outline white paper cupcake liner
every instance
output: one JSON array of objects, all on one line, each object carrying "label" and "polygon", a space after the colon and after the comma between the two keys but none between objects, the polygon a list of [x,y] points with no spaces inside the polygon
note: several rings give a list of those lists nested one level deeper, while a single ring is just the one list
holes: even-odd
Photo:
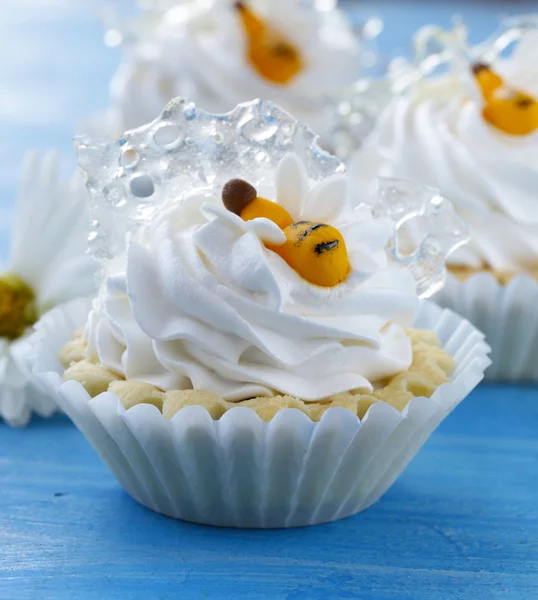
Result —
[{"label": "white paper cupcake liner", "polygon": [[538,283],[528,275],[519,275],[513,278],[508,285],[502,285],[489,273],[476,273],[463,283],[452,275],[448,276],[445,287],[432,298],[439,305],[455,311],[470,321],[485,334],[487,343],[491,346],[492,365],[486,372],[485,379],[489,381],[538,381]]},{"label": "white paper cupcake liner", "polygon": [[269,528],[311,525],[345,517],[365,509],[381,497],[441,421],[479,383],[488,364],[488,348],[481,333],[468,322],[452,312],[428,303],[423,303],[416,322],[417,327],[434,329],[445,348],[458,362],[451,382],[439,387],[430,399],[416,397],[401,413],[386,403],[375,403],[362,421],[344,408],[330,408],[318,424],[296,409],[283,409],[269,422],[263,422],[253,410],[243,407],[231,409],[215,422],[203,407],[185,407],[168,422],[153,405],[138,405],[126,411],[116,395],[108,391],[92,399],[77,381],[63,382],[57,356],[59,350],[86,318],[84,305],[75,302],[53,311],[40,322],[35,338],[36,350],[35,374],[91,443],[124,488],[134,499],[153,510],[175,518],[219,526]]}]

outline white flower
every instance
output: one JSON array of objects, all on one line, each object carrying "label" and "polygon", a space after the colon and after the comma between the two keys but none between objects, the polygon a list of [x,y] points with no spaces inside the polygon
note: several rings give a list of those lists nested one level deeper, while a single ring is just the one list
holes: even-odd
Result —
[{"label": "white flower", "polygon": [[79,296],[91,295],[95,290],[96,262],[86,254],[88,225],[88,216],[85,187],[78,175],[69,180],[64,180],[59,177],[57,156],[52,152],[42,156],[28,154],[24,165],[19,194],[15,207],[10,256],[0,278],[0,416],[12,426],[24,426],[34,411],[46,417],[55,410],[55,404],[35,388],[26,365],[29,359],[30,347],[27,341],[33,323],[41,314],[62,303]]}]

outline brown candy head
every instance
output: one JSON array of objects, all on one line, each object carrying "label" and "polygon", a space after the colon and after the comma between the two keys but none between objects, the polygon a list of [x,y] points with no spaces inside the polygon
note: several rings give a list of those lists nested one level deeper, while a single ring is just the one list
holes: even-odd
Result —
[{"label": "brown candy head", "polygon": [[257,197],[257,191],[253,186],[244,180],[240,179],[230,179],[224,186],[222,192],[222,198],[224,206],[233,213],[239,215],[244,208]]},{"label": "brown candy head", "polygon": [[490,68],[490,67],[487,63],[481,62],[477,62],[471,65],[473,66],[471,67],[472,71],[475,75],[480,73],[480,72]]}]

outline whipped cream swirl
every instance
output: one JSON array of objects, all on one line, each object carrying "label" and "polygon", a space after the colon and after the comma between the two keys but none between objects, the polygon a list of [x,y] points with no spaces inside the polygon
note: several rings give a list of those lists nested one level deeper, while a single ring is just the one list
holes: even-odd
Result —
[{"label": "whipped cream swirl", "polygon": [[125,59],[112,84],[112,92],[119,114],[112,118],[121,131],[151,121],[168,101],[175,96],[193,97],[201,107],[211,112],[227,112],[246,99],[259,98],[274,101],[320,134],[324,131],[326,95],[343,86],[352,84],[358,79],[360,70],[359,44],[350,24],[339,10],[316,10],[300,0],[248,0],[247,6],[298,49],[304,64],[302,71],[288,85],[275,85],[261,77],[249,63],[246,38],[234,0],[204,0],[196,2],[181,2],[161,14],[154,23],[140,26],[136,43],[127,49]]},{"label": "whipped cream swirl", "polygon": [[[418,82],[405,94],[394,99],[381,116],[376,132],[354,159],[348,170],[356,177],[357,185],[370,187],[378,175],[411,178],[436,187],[452,202],[469,227],[471,242],[450,257],[449,264],[479,268],[486,265],[501,271],[518,271],[537,267],[538,260],[538,132],[521,137],[504,134],[486,122],[482,115],[482,100],[469,74],[456,70],[448,75],[431,77]],[[508,84],[538,98],[538,69],[536,65],[536,49],[538,45],[538,32],[527,32],[510,59],[500,60],[492,66]]]},{"label": "whipped cream swirl", "polygon": [[224,208],[218,191],[200,190],[188,193],[179,203],[172,200],[159,217],[131,240],[124,260],[116,260],[90,316],[87,331],[90,352],[103,364],[130,379],[146,381],[164,389],[205,389],[233,401],[281,393],[312,401],[354,389],[371,390],[377,381],[409,368],[413,350],[404,329],[412,325],[418,302],[413,276],[405,269],[388,263],[385,248],[393,227],[388,222],[373,219],[366,205],[354,206],[349,200],[347,176],[334,175],[312,186],[301,161],[294,155],[288,155],[280,162],[275,175],[257,188],[260,196],[276,199],[296,221],[307,220],[333,225],[343,234],[352,271],[344,282],[332,288],[317,287],[304,280],[279,256],[263,243],[278,244],[285,240],[283,231],[269,220],[260,217],[247,222]]}]

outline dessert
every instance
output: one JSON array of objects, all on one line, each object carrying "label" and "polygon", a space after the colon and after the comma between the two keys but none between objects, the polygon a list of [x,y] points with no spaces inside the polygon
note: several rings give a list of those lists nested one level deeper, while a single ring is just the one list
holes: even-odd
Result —
[{"label": "dessert", "polygon": [[[399,71],[394,83],[401,90],[381,115],[374,134],[357,154],[350,169],[363,189],[373,184],[377,175],[413,178],[436,187],[449,198],[469,227],[470,243],[454,252],[448,262],[450,275],[446,286],[436,297],[436,301],[469,318],[483,330],[492,345],[493,366],[487,373],[492,379],[538,379],[538,365],[532,347],[538,336],[538,325],[529,318],[538,299],[538,287],[534,285],[538,271],[538,212],[534,206],[538,179],[538,72],[534,64],[538,33],[531,18],[510,19],[501,34],[477,46],[469,46],[463,26],[449,32],[427,27],[416,35],[417,56],[414,64]],[[519,331],[518,343],[529,350],[515,357],[507,331]]]},{"label": "dessert", "polygon": [[26,365],[31,351],[27,343],[32,327],[42,314],[55,306],[78,296],[92,295],[95,290],[96,261],[85,254],[88,225],[88,213],[86,205],[86,191],[80,179],[62,180],[58,174],[57,157],[53,152],[42,156],[31,154],[27,156],[21,179],[19,196],[15,205],[11,249],[6,271],[0,274],[0,361],[2,365],[0,379],[0,419],[13,426],[25,426],[33,412],[48,417],[58,406],[35,387]]},{"label": "dessert", "polygon": [[[304,2],[300,0],[199,0],[194,2],[168,2],[161,6],[148,7],[137,21],[110,25],[109,30],[122,39],[124,59],[111,85],[112,109],[105,120],[105,128],[116,135],[128,128],[139,126],[154,118],[170,98],[177,95],[188,96],[212,112],[227,112],[244,99],[257,98],[274,101],[306,123],[332,147],[332,128],[336,127],[333,97],[358,80],[361,72],[362,48],[368,45],[368,36],[375,37],[380,27],[353,27],[343,12],[336,8],[335,2]],[[103,120],[97,119],[94,123],[98,130],[103,128]],[[376,54],[369,48],[368,60]]]},{"label": "dessert", "polygon": [[[311,131],[274,106],[257,101],[241,105],[223,117],[204,112],[185,99],[176,99],[167,106],[161,118],[106,145],[78,141],[79,162],[88,184],[92,206],[92,252],[104,261],[103,285],[88,314],[88,306],[68,305],[40,322],[35,338],[36,356],[34,371],[105,459],[130,494],[149,507],[175,517],[215,524],[270,527],[321,522],[356,512],[378,499],[440,420],[478,383],[489,360],[482,335],[459,317],[418,300],[443,286],[445,256],[466,240],[465,228],[447,200],[416,184],[391,180],[384,182],[369,204],[353,198],[341,162],[320,150]],[[419,217],[426,226],[424,240],[413,253],[402,252],[398,232],[403,223]],[[340,476],[358,459],[357,477],[324,492],[324,478]],[[153,143],[163,127],[173,127],[178,136],[173,150]],[[382,461],[377,472],[368,466],[369,460]],[[220,485],[229,499],[219,506]],[[266,489],[261,512],[255,499]],[[84,336],[72,332],[86,322]],[[215,493],[198,486],[201,477]],[[130,168],[121,167],[128,151]],[[349,443],[355,448],[344,461]]]}]

